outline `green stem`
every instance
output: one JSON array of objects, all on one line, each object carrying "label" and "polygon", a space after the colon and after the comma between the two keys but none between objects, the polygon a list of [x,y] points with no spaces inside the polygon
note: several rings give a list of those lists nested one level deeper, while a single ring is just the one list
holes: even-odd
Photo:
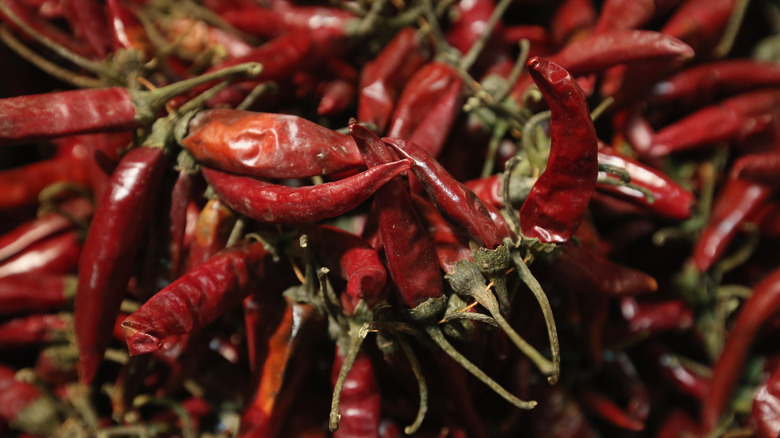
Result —
[{"label": "green stem", "polygon": [[404,433],[408,435],[413,435],[418,431],[424,419],[428,409],[428,390],[426,381],[420,364],[413,350],[407,341],[403,336],[397,335],[396,338],[409,362],[418,384],[418,388],[420,400],[417,415],[412,424],[404,428]]},{"label": "green stem", "polygon": [[337,430],[340,419],[340,399],[346,379],[360,351],[361,345],[368,332],[368,326],[364,324],[358,331],[356,335],[351,336],[346,355],[343,362],[336,381],[334,387],[331,404],[331,409],[329,417],[329,431],[334,432]]},{"label": "green stem", "polygon": [[438,326],[432,325],[425,328],[425,329],[431,339],[449,356],[475,377],[481,381],[497,394],[513,405],[521,409],[532,409],[537,405],[537,401],[525,401],[518,398],[510,393],[491,378],[459,352],[450,344]]},{"label": "green stem", "polygon": [[508,127],[506,121],[499,119],[497,122],[490,140],[486,154],[486,157],[481,174],[482,179],[488,177],[493,174],[492,173],[495,166],[495,159],[501,142],[506,134]]},{"label": "green stem", "polygon": [[493,11],[487,23],[485,28],[480,36],[471,47],[466,55],[461,60],[458,67],[465,71],[469,70],[476,61],[489,40],[496,26],[506,10],[511,4],[513,0],[500,0]]}]

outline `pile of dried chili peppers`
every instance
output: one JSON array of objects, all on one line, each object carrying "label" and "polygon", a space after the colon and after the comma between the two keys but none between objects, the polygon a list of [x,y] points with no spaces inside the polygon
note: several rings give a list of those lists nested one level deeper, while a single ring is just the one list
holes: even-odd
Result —
[{"label": "pile of dried chili peppers", "polygon": [[0,437],[437,437],[776,437],[780,432],[780,62],[780,3],[776,0],[299,0],[0,0],[0,285]]}]

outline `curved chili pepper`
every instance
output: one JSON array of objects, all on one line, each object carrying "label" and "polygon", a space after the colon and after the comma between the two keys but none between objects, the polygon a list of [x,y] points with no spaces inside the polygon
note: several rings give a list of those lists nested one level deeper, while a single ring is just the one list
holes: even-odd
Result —
[{"label": "curved chili pepper", "polygon": [[81,251],[81,239],[76,231],[67,231],[43,240],[36,242],[14,256],[0,263],[0,278],[12,275],[23,274],[69,274],[76,271],[79,261],[79,255]]},{"label": "curved chili pepper", "polygon": [[688,394],[703,401],[709,391],[710,383],[710,379],[697,373],[686,366],[658,340],[648,341],[648,345],[642,350],[648,355],[664,377],[673,383],[678,390],[686,394]]},{"label": "curved chili pepper", "polygon": [[357,304],[358,300],[364,300],[369,309],[373,309],[376,304],[383,299],[382,293],[386,280],[387,272],[377,252],[365,240],[351,233],[329,226],[321,225],[321,226],[305,228],[304,232],[309,238],[309,244],[324,264],[347,281],[346,293],[352,300],[353,304]]},{"label": "curved chili pepper", "polygon": [[[412,309],[430,299],[443,297],[443,286],[433,243],[425,232],[412,206],[407,187],[399,177],[394,177],[375,193],[375,203],[378,214],[379,230],[384,248],[389,272],[399,290],[402,302]],[[350,123],[350,131],[369,168],[385,163],[393,161],[392,153],[389,146],[382,142],[378,136],[362,126]]]},{"label": "curved chili pepper", "polygon": [[641,335],[654,334],[672,329],[687,329],[693,326],[694,320],[694,314],[684,301],[677,299],[653,302],[643,302],[630,297],[623,297],[621,301],[621,311],[628,324],[626,335]]},{"label": "curved chili pepper", "polygon": [[408,140],[419,145],[433,156],[439,156],[442,149],[461,110],[463,97],[463,85],[462,81],[454,81],[441,96],[415,128]]},{"label": "curved chili pepper", "polygon": [[706,432],[714,430],[731,396],[733,390],[741,375],[742,368],[747,358],[749,350],[759,331],[766,323],[780,308],[780,269],[776,269],[770,273],[755,287],[751,296],[742,306],[732,328],[725,345],[713,369],[712,382],[709,392],[703,403],[701,414],[703,426]]},{"label": "curved chili pepper", "polygon": [[72,183],[87,188],[90,184],[90,180],[86,160],[82,158],[77,158],[72,157],[56,157],[0,172],[0,190],[4,193],[0,200],[0,210],[35,205],[39,202],[38,198],[41,191],[49,185],[57,183]]},{"label": "curved chili pepper", "polygon": [[689,107],[694,104],[709,103],[716,98],[761,88],[780,85],[780,67],[775,64],[751,59],[730,59],[706,63],[687,68],[676,74],[657,83],[653,88],[648,99],[654,104],[668,105],[681,104]]},{"label": "curved chili pepper", "polygon": [[602,5],[593,32],[600,33],[622,29],[636,29],[641,27],[653,18],[656,13],[657,3],[662,3],[654,0],[605,0]]},{"label": "curved chili pepper", "polygon": [[311,306],[300,304],[287,304],[281,322],[267,336],[267,356],[263,362],[259,364],[255,372],[256,388],[249,405],[243,410],[238,437],[273,437],[278,435],[293,401],[298,396],[305,374],[311,363],[308,357],[312,353],[311,344],[316,333],[315,329],[319,327],[317,315]]},{"label": "curved chili pepper", "polygon": [[699,57],[709,55],[708,51],[712,49],[722,38],[722,33],[736,6],[740,0],[688,0],[683,3],[666,22],[660,32],[677,37],[692,47]]},{"label": "curved chili pepper", "polygon": [[129,316],[122,324],[129,350],[131,355],[147,353],[157,350],[162,346],[162,339],[170,335],[188,333],[200,329],[240,302],[257,287],[264,274],[267,252],[261,242],[229,248],[215,255],[156,294],[140,308]]},{"label": "curved chili pepper", "polygon": [[355,92],[355,87],[348,81],[340,79],[337,79],[326,82],[322,88],[322,95],[317,110],[317,114],[323,116],[330,116],[335,115],[347,109],[352,102]]},{"label": "curved chili pepper", "polygon": [[15,379],[16,371],[4,365],[0,365],[0,420],[11,424],[16,428],[38,436],[51,436],[59,426],[60,422],[54,402],[31,383]]},{"label": "curved chili pepper", "polygon": [[[345,438],[378,437],[381,414],[381,394],[370,356],[364,350],[359,353],[347,375],[340,398],[340,419],[338,428],[333,434],[334,438]],[[332,370],[332,381],[334,386],[344,361],[345,356],[338,347],[337,349]]]},{"label": "curved chili pepper", "polygon": [[480,246],[493,249],[502,244],[503,237],[499,232],[488,211],[479,199],[470,189],[450,175],[443,166],[436,161],[426,150],[414,143],[395,138],[384,138],[384,142],[392,146],[401,155],[414,161],[413,171],[422,183],[428,194],[442,213],[467,231],[470,237],[476,241]]},{"label": "curved chili pepper", "polygon": [[538,179],[520,210],[520,224],[523,235],[530,238],[536,238],[543,242],[566,243],[582,220],[589,201],[595,187],[598,170],[597,154],[598,142],[584,94],[569,73],[560,66],[542,58],[534,58],[528,61],[528,69],[551,109],[551,146],[550,155],[546,169]]},{"label": "curved chili pepper", "polygon": [[146,58],[150,57],[152,47],[145,30],[139,20],[135,15],[122,0],[106,0],[106,10],[108,18],[109,27],[111,32],[114,52],[124,49],[136,49],[142,52]]},{"label": "curved chili pepper", "polygon": [[201,111],[189,122],[189,134],[181,140],[181,144],[191,152],[197,160],[208,166],[225,171],[265,178],[301,178],[334,173],[363,167],[364,163],[354,142],[349,136],[337,133],[300,117],[289,115],[222,109]]},{"label": "curved chili pepper", "polygon": [[0,324],[0,349],[14,348],[35,347],[46,344],[58,339],[60,340],[65,339],[65,334],[66,330],[70,325],[71,320],[60,315],[37,314],[20,317],[15,318]]},{"label": "curved chili pepper", "polygon": [[635,160],[618,153],[609,147],[601,147],[598,153],[598,164],[607,164],[625,169],[631,177],[631,183],[648,189],[653,194],[653,201],[649,202],[646,196],[628,187],[597,183],[597,190],[610,193],[644,207],[662,216],[670,219],[681,220],[689,218],[692,214],[695,201],[694,195],[680,186],[664,174]]},{"label": "curved chili pepper", "polygon": [[88,200],[79,197],[63,202],[56,211],[51,212],[42,217],[24,223],[12,230],[0,236],[0,261],[8,259],[36,242],[64,231],[74,226],[74,221],[87,221],[92,213],[92,205]]},{"label": "curved chili pepper", "polygon": [[773,193],[770,188],[761,184],[738,179],[729,179],[720,192],[714,206],[709,223],[700,236],[692,252],[692,257],[697,269],[702,272],[708,270],[722,255],[746,219],[754,215],[763,203]]},{"label": "curved chili pepper", "polygon": [[186,256],[185,236],[187,227],[188,213],[191,204],[195,203],[196,194],[198,185],[193,175],[187,170],[181,170],[171,192],[171,203],[169,213],[170,225],[169,223],[170,249],[171,265],[170,270],[174,277],[178,277],[179,273],[183,269]]},{"label": "curved chili pepper", "polygon": [[98,205],[85,241],[79,266],[78,290],[76,294],[74,319],[77,344],[79,348],[81,379],[88,385],[94,378],[103,354],[111,339],[111,328],[114,324],[132,272],[133,262],[166,162],[162,148],[140,147],[132,150],[125,155],[112,176],[110,186]]},{"label": "curved chili pepper", "polygon": [[76,286],[76,278],[72,276],[52,275],[37,273],[23,273],[0,278],[0,315],[15,314],[25,312],[42,312],[61,309],[71,302],[75,294]]},{"label": "curved chili pepper", "polygon": [[577,391],[576,395],[579,400],[582,407],[612,424],[623,429],[634,431],[643,431],[645,425],[643,421],[633,418],[614,402],[610,399],[592,388],[581,388]]},{"label": "curved chili pepper", "polygon": [[730,170],[729,177],[733,179],[741,179],[752,182],[762,184],[775,190],[780,189],[780,151],[772,151],[772,152],[749,154],[741,156],[734,162]]},{"label": "curved chili pepper", "polygon": [[[85,57],[93,56],[92,52],[87,45],[73,37],[52,23],[33,13],[26,7],[17,0],[3,0],[4,7],[9,9],[16,17],[41,35],[61,46],[66,48],[72,52]],[[10,19],[4,12],[0,12],[0,18],[12,28],[26,35],[27,33],[19,28],[15,21]]]},{"label": "curved chili pepper", "polygon": [[273,223],[294,223],[315,222],[320,220],[339,216],[353,209],[362,203],[383,185],[396,176],[410,168],[412,164],[410,160],[402,160],[376,166],[355,175],[339,180],[312,186],[294,187],[273,184],[247,177],[237,176],[211,169],[203,168],[203,174],[208,182],[226,204],[240,213],[262,222]]},{"label": "curved chili pepper", "polygon": [[428,231],[433,241],[440,267],[446,273],[450,274],[454,272],[455,265],[462,260],[471,259],[472,255],[466,238],[445,219],[436,207],[429,199],[425,198],[420,195],[412,194],[412,200],[415,208]]},{"label": "curved chili pepper", "polygon": [[366,122],[376,124],[376,132],[384,133],[395,105],[396,99],[404,86],[427,59],[427,55],[424,51],[415,29],[407,27],[398,32],[394,39],[387,45],[373,61],[366,63],[361,71],[358,103],[357,118],[358,122]]},{"label": "curved chili pepper", "polygon": [[648,158],[664,156],[668,154],[692,149],[710,145],[720,142],[736,141],[748,134],[764,127],[761,120],[779,112],[780,108],[780,90],[759,90],[738,95],[724,100],[716,105],[703,108],[672,124],[667,126],[656,133],[645,154]]}]

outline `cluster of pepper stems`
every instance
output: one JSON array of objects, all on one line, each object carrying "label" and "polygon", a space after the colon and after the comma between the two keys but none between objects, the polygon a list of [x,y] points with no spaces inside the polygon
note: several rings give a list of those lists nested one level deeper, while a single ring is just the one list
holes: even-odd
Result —
[{"label": "cluster of pepper stems", "polygon": [[14,436],[468,437],[531,436],[776,437],[780,429],[780,265],[776,256],[780,234],[780,4],[770,0],[437,0],[367,0],[300,3],[289,0],[0,0],[0,37],[6,70],[0,92],[0,434]]}]

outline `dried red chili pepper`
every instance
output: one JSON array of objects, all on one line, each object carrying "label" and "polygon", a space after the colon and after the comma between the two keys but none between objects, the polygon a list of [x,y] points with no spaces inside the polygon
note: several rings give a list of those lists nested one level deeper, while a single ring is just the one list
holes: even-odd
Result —
[{"label": "dried red chili pepper", "polygon": [[376,166],[355,175],[339,180],[312,186],[293,187],[269,183],[248,177],[237,176],[207,168],[202,169],[204,177],[225,203],[238,212],[256,220],[269,223],[296,223],[313,222],[342,215],[360,205],[389,180],[411,168],[411,160],[402,160]]},{"label": "dried red chili pepper", "polygon": [[63,308],[70,303],[75,295],[76,285],[76,278],[72,276],[52,275],[37,273],[23,273],[0,278],[0,315],[5,315],[29,312],[44,312]]},{"label": "dried red chili pepper", "polygon": [[257,287],[264,274],[267,252],[261,242],[230,247],[215,255],[199,266],[178,279],[155,295],[122,323],[129,350],[131,355],[146,353],[158,350],[162,345],[162,339],[171,335],[191,332],[204,326],[240,302]]},{"label": "dried red chili pepper", "polygon": [[780,151],[772,151],[772,152],[749,154],[741,156],[735,161],[731,167],[729,177],[732,179],[741,179],[752,182],[762,184],[775,190],[780,189]]},{"label": "dried red chili pepper", "polygon": [[721,353],[713,369],[712,382],[709,392],[703,403],[701,414],[702,422],[705,432],[713,431],[717,424],[741,375],[742,368],[748,356],[749,351],[759,331],[766,323],[780,308],[780,269],[775,269],[756,285],[750,298],[744,302],[738,314]]},{"label": "dried red chili pepper", "polygon": [[592,388],[581,388],[577,391],[576,395],[579,400],[582,407],[596,415],[600,416],[604,420],[620,428],[632,431],[640,431],[644,430],[644,422],[631,417],[621,408],[614,402],[602,394],[596,391]]},{"label": "dried red chili pepper", "polygon": [[689,368],[683,363],[661,342],[657,340],[650,340],[642,350],[649,357],[665,378],[672,382],[679,391],[683,393],[688,394],[700,400],[704,399],[709,391],[710,383],[710,379],[697,373]]},{"label": "dried red chili pepper", "polygon": [[198,190],[198,180],[187,170],[180,170],[177,179],[171,192],[171,203],[169,213],[170,252],[171,262],[170,272],[173,276],[177,278],[183,268],[186,257],[187,246],[185,246],[185,239],[188,217],[188,212],[190,205],[194,205]]},{"label": "dried red chili pepper", "polygon": [[189,123],[189,134],[179,142],[191,152],[197,160],[208,166],[225,171],[265,178],[300,178],[331,174],[345,170],[357,169],[364,166],[361,156],[353,141],[349,136],[337,133],[300,117],[289,115],[221,109],[200,111]]},{"label": "dried red chili pepper", "polygon": [[0,278],[12,275],[23,274],[42,274],[63,275],[73,273],[77,269],[81,247],[81,236],[75,231],[67,231],[32,244],[12,257],[0,263]]},{"label": "dried red chili pepper", "polygon": [[40,192],[49,185],[57,183],[70,183],[87,188],[91,185],[87,167],[86,159],[65,156],[52,158],[0,172],[0,189],[4,194],[0,201],[0,210],[28,206],[37,204]]},{"label": "dried red chili pepper", "polygon": [[655,334],[672,329],[684,330],[693,326],[694,320],[694,312],[681,300],[677,299],[653,302],[643,302],[630,297],[623,297],[621,301],[621,311],[627,323],[627,331],[622,335],[642,335]]},{"label": "dried red chili pepper", "polygon": [[780,432],[780,402],[780,363],[776,361],[769,361],[765,366],[765,370],[768,375],[765,382],[756,388],[752,407],[751,420],[758,437],[763,438],[767,438],[776,437]]},{"label": "dried red chili pepper", "polygon": [[771,189],[761,184],[738,179],[729,179],[721,190],[715,202],[709,223],[700,236],[692,252],[692,257],[697,269],[702,272],[708,270],[723,254],[743,223],[750,217],[755,214],[763,203],[772,193]]},{"label": "dried red chili pepper", "polygon": [[598,170],[597,154],[598,142],[584,94],[569,73],[560,66],[542,58],[534,58],[528,61],[528,69],[551,109],[551,150],[546,168],[531,190],[520,211],[520,224],[523,235],[550,243],[565,243],[579,226],[595,187]]},{"label": "dried red chili pepper", "polygon": [[299,394],[305,373],[311,364],[310,355],[316,329],[320,327],[317,316],[313,308],[307,305],[288,303],[284,310],[282,319],[265,340],[267,353],[265,360],[257,365],[254,377],[256,387],[250,403],[243,411],[238,437],[254,437],[258,436],[273,437],[278,435],[294,400]]},{"label": "dried red chili pepper", "polygon": [[324,84],[322,88],[322,95],[317,110],[317,114],[323,116],[333,116],[346,110],[352,102],[355,92],[355,87],[348,81],[340,79],[335,79]]},{"label": "dried red chili pepper", "polygon": [[414,143],[395,138],[386,138],[382,140],[391,146],[401,155],[414,161],[413,171],[439,210],[456,224],[464,228],[472,238],[482,247],[493,249],[501,245],[503,237],[499,232],[488,211],[479,199],[470,189],[450,175],[443,166],[436,161],[425,149]]},{"label": "dried red chili pepper", "polygon": [[637,161],[621,154],[608,147],[601,147],[598,153],[598,164],[606,164],[625,169],[631,178],[631,183],[649,190],[653,197],[652,202],[643,194],[628,187],[624,186],[597,183],[597,190],[610,193],[644,207],[666,218],[677,220],[689,219],[693,212],[692,208],[695,202],[694,195],[680,186],[664,174]]},{"label": "dried red chili pepper", "polygon": [[64,340],[66,331],[71,324],[70,318],[62,315],[34,314],[9,320],[0,324],[0,348],[4,349],[13,348],[36,347],[49,343],[55,340]]},{"label": "dried red chili pepper", "polygon": [[0,262],[12,256],[17,254],[34,243],[69,229],[74,226],[74,222],[84,221],[88,220],[92,213],[92,204],[84,198],[75,198],[63,202],[56,210],[49,213],[42,217],[24,223],[12,230],[0,236]]},{"label": "dried red chili pepper", "polygon": [[427,55],[424,51],[415,29],[407,27],[401,30],[373,61],[366,63],[361,71],[358,103],[357,118],[358,122],[373,123],[376,127],[376,132],[383,133],[387,126],[398,96],[404,86],[427,59]]},{"label": "dried red chili pepper", "polygon": [[687,68],[676,74],[659,82],[654,86],[648,99],[655,105],[668,105],[681,104],[687,107],[704,104],[710,104],[716,98],[780,84],[780,68],[775,64],[748,59],[729,59],[701,64]]},{"label": "dried red chili pepper", "polygon": [[108,22],[103,4],[95,0],[62,0],[61,5],[64,16],[77,37],[83,38],[94,53],[101,59],[105,58],[110,51],[111,41],[111,34],[108,26]]},{"label": "dried red chili pepper", "polygon": [[564,0],[557,7],[550,21],[550,34],[551,42],[557,47],[563,47],[573,42],[586,37],[593,32],[597,17],[595,8],[591,0]]},{"label": "dried red chili pepper", "polygon": [[[340,408],[338,428],[333,434],[334,438],[345,438],[378,437],[381,414],[381,394],[370,357],[365,351],[361,351],[358,355],[348,373],[341,392]],[[346,355],[337,348],[332,370],[331,383],[335,384]]]},{"label": "dried red chili pepper", "polygon": [[701,433],[700,427],[694,419],[688,414],[681,410],[674,410],[668,415],[659,429],[656,436],[658,438],[678,438],[697,437],[702,436]]},{"label": "dried red chili pepper", "polygon": [[47,347],[40,351],[36,360],[35,367],[35,376],[42,381],[51,385],[64,385],[77,380],[78,376],[77,366],[78,360],[77,349],[73,346],[69,344],[64,345],[56,344]]},{"label": "dried red chili pepper", "polygon": [[657,3],[664,3],[653,0],[606,0],[602,5],[598,18],[594,28],[594,33],[600,33],[622,29],[636,29],[641,27],[649,21],[656,13]]},{"label": "dried red chili pepper", "polygon": [[720,142],[730,142],[738,140],[751,133],[766,126],[765,122],[780,110],[780,90],[759,90],[742,94],[723,100],[716,105],[705,107],[666,127],[657,132],[653,138],[652,143],[644,153],[648,158],[664,156],[668,154],[697,148],[714,144]]},{"label": "dried red chili pepper", "polygon": [[431,238],[433,240],[440,266],[445,273],[453,273],[456,264],[460,261],[472,258],[470,250],[467,239],[445,219],[436,207],[429,199],[425,198],[420,195],[412,194],[412,199],[415,209],[426,227]]},{"label": "dried red chili pepper", "polygon": [[157,186],[165,169],[166,159],[162,148],[150,147],[139,147],[132,150],[125,155],[112,176],[110,185],[97,207],[84,246],[79,266],[79,280],[75,303],[75,329],[80,358],[80,370],[82,381],[87,384],[92,383],[105,350],[111,339],[111,332],[131,275],[136,251],[140,242],[156,192]]},{"label": "dried red chili pepper", "polygon": [[[443,297],[443,288],[436,255],[432,241],[422,227],[419,219],[413,209],[407,188],[400,177],[393,178],[375,193],[375,204],[378,214],[379,230],[384,248],[389,272],[399,290],[401,300],[407,307],[414,308],[430,299],[437,299]],[[351,122],[350,131],[369,168],[385,163],[393,161],[392,153],[389,146],[385,144],[374,133],[359,125]]]},{"label": "dried red chili pepper", "polygon": [[[81,41],[75,39],[69,34],[42,17],[33,13],[27,8],[16,0],[3,0],[3,9],[7,8],[15,17],[39,34],[74,53],[86,57],[94,56],[88,46]],[[12,28],[26,35],[28,35],[16,22],[9,17],[4,10],[0,12],[0,18]]]},{"label": "dried red chili pepper", "polygon": [[187,247],[188,253],[186,272],[192,271],[217,253],[225,248],[232,230],[237,220],[237,215],[219,199],[208,200],[205,206],[201,209],[194,227],[192,238]]},{"label": "dried red chili pepper", "polygon": [[322,225],[315,227],[309,227],[304,230],[309,239],[309,244],[323,264],[347,281],[346,293],[352,300],[351,304],[356,305],[359,300],[364,300],[370,310],[384,298],[382,292],[385,285],[387,273],[378,253],[365,240],[351,233],[329,226]]},{"label": "dried red chili pepper", "polygon": [[688,0],[683,3],[666,22],[660,32],[677,37],[692,47],[699,57],[707,57],[714,46],[720,42],[724,30],[735,8],[740,0],[717,0],[713,1],[703,0]]},{"label": "dried red chili pepper", "polygon": [[111,32],[114,52],[124,49],[137,49],[147,58],[151,57],[151,53],[152,47],[145,30],[140,22],[131,9],[121,0],[106,0],[106,9],[109,26]]},{"label": "dried red chili pepper", "polygon": [[60,423],[54,401],[43,394],[32,383],[16,380],[14,370],[4,365],[0,365],[0,420],[10,424],[15,428],[39,436],[50,436],[59,427]]}]

